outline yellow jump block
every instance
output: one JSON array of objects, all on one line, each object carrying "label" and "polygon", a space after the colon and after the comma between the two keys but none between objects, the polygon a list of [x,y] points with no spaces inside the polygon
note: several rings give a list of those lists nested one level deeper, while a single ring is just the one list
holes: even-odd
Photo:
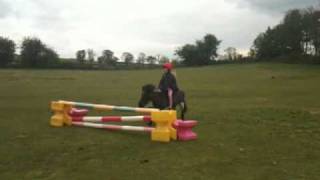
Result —
[{"label": "yellow jump block", "polygon": [[71,125],[71,118],[68,114],[72,107],[72,105],[68,104],[63,103],[65,102],[58,101],[54,101],[52,102],[51,103],[51,109],[54,114],[53,115],[50,120],[50,125],[56,127],[61,127],[65,125]]},{"label": "yellow jump block", "polygon": [[151,118],[152,120],[156,125],[155,129],[152,131],[151,136],[151,140],[153,141],[170,142],[170,139],[174,139],[175,140],[177,139],[177,135],[176,131],[172,126],[172,125],[176,120],[176,111],[171,110],[167,110],[165,111],[156,111],[151,113]]}]

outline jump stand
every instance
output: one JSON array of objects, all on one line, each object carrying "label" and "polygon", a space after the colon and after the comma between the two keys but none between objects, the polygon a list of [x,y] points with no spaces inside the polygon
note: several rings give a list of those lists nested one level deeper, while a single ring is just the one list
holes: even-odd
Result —
[{"label": "jump stand", "polygon": [[[139,108],[123,106],[118,106],[99,104],[84,103],[67,101],[51,101],[51,109],[54,113],[50,120],[50,124],[55,127],[72,126],[78,126],[113,130],[136,131],[147,132],[151,134],[151,141],[169,142],[172,140],[180,140],[184,141],[189,140],[193,140],[197,138],[196,134],[192,132],[192,127],[196,126],[196,121],[181,121],[176,119],[176,111],[170,110],[161,110],[153,108]],[[143,115],[135,116],[87,116],[89,110],[108,111],[136,112]],[[155,123],[155,127],[131,126],[127,126],[104,124],[102,123],[115,122],[151,122],[151,121]]]},{"label": "jump stand", "polygon": [[174,122],[173,127],[176,128],[177,132],[177,136],[178,140],[183,141],[193,140],[197,139],[197,134],[192,131],[192,128],[196,126],[197,125],[197,121],[192,120],[186,121],[178,120]]}]

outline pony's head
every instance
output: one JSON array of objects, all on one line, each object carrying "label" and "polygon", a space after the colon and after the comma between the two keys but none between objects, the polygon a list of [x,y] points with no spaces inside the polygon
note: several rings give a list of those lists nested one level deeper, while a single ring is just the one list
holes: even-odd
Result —
[{"label": "pony's head", "polygon": [[138,105],[140,107],[144,107],[151,101],[152,101],[153,94],[156,88],[153,84],[147,84],[142,87],[142,91],[140,99]]}]

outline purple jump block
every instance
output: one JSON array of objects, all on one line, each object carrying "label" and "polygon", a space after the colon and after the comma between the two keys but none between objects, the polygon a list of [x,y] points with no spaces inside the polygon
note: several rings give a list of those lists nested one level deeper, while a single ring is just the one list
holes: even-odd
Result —
[{"label": "purple jump block", "polygon": [[88,110],[86,109],[80,109],[72,108],[69,112],[68,114],[73,117],[82,117],[87,115],[88,114]]},{"label": "purple jump block", "polygon": [[193,120],[187,120],[183,121],[181,120],[177,120],[173,125],[173,126],[177,131],[177,136],[178,140],[183,141],[196,140],[197,138],[197,134],[192,131],[192,128],[197,125],[197,121]]}]

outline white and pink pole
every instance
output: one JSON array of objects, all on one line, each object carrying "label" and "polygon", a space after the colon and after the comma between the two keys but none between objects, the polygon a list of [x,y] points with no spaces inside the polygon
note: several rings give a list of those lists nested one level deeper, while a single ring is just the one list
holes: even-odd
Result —
[{"label": "white and pink pole", "polygon": [[100,123],[115,122],[151,122],[151,116],[86,116],[88,112],[88,110],[84,109],[72,109],[69,113],[70,117],[72,121],[72,125],[77,126],[84,127],[88,127],[102,129],[121,131],[131,131],[146,132],[150,133],[154,128],[150,127],[136,126],[125,126],[109,124],[102,124]]},{"label": "white and pink pole", "polygon": [[83,127],[88,127],[102,129],[112,130],[121,131],[131,131],[146,132],[150,133],[155,129],[151,127],[135,126],[122,126],[118,125],[100,124],[88,122],[72,122],[72,125]]},{"label": "white and pink pole", "polygon": [[[125,126],[109,124],[103,124],[101,123],[114,122],[151,122],[151,116],[86,116],[89,110],[83,109],[72,109],[69,113],[70,117],[72,121],[72,125],[83,127],[88,127],[102,129],[121,131],[134,131],[151,133],[155,128],[150,127],[138,126]],[[178,120],[172,125],[177,131],[177,136],[178,140],[183,141],[193,140],[197,139],[197,134],[192,131],[192,128],[197,125],[197,121],[191,120],[186,121]]]}]

